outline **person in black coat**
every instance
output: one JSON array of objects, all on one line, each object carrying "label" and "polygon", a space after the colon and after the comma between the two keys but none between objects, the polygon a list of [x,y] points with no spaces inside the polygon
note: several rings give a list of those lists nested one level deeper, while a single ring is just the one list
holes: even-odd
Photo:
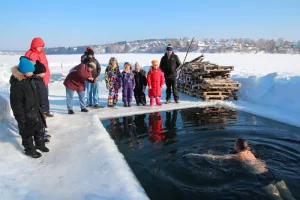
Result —
[{"label": "person in black coat", "polygon": [[134,94],[136,101],[137,106],[139,106],[141,103],[144,107],[146,105],[146,101],[145,92],[144,94],[147,84],[146,72],[145,71],[140,69],[140,65],[137,61],[137,63],[135,63],[135,69],[133,72],[135,80],[135,83],[136,85],[134,89]]},{"label": "person in black coat", "polygon": [[35,83],[38,95],[39,95],[39,104],[43,112],[44,113],[45,113],[49,110],[49,106],[48,95],[47,89],[43,81],[43,78],[45,74],[46,70],[45,66],[41,63],[38,61],[36,61],[35,67],[35,71],[33,72],[34,76],[32,77]]},{"label": "person in black coat", "polygon": [[180,60],[178,56],[173,52],[173,47],[169,44],[166,50],[166,51],[165,55],[161,58],[160,67],[160,68],[164,73],[166,85],[167,86],[166,93],[166,102],[167,104],[171,102],[171,89],[172,89],[175,102],[178,103],[179,103],[179,98],[176,80],[177,78],[177,69],[182,65]]},{"label": "person in black coat", "polygon": [[[43,152],[47,152],[50,150],[45,146],[44,137],[44,130],[46,126],[46,122],[44,117],[43,112],[39,104],[40,101],[32,75],[35,68],[33,64],[29,59],[25,57],[21,57],[20,62],[18,66],[12,68],[12,75],[10,79],[11,88],[10,89],[10,102],[14,117],[18,123],[19,130],[22,140],[22,144],[25,149],[25,154],[34,158],[42,157],[40,153],[35,150],[38,149]],[[33,143],[33,137],[35,142],[35,146]]]}]

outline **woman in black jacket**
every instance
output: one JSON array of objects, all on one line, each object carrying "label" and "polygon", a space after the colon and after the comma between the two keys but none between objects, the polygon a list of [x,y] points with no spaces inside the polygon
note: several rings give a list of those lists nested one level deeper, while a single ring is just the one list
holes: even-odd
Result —
[{"label": "woman in black jacket", "polygon": [[[35,150],[38,149],[43,152],[47,152],[50,150],[45,147],[44,136],[44,130],[46,126],[46,122],[44,117],[43,112],[39,104],[40,101],[32,75],[35,68],[33,64],[29,59],[25,57],[21,57],[20,62],[18,67],[12,67],[12,75],[10,81],[11,86],[10,91],[10,102],[13,113],[15,118],[18,123],[19,130],[22,140],[22,144],[25,149],[25,154],[34,158],[42,157],[40,153]],[[35,146],[33,143],[33,138],[34,136]]]}]

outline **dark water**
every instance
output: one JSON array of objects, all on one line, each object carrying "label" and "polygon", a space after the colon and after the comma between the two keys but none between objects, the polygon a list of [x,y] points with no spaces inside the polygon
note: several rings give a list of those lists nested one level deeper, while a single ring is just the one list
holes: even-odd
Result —
[{"label": "dark water", "polygon": [[197,157],[184,158],[181,156],[187,153],[198,153],[225,154],[234,153],[233,144],[237,138],[247,139],[252,150],[256,157],[265,161],[268,168],[279,179],[285,182],[295,199],[300,199],[300,128],[291,126],[242,112],[221,108],[193,108],[182,110],[176,110],[169,112],[154,113],[106,120],[102,121],[139,181],[145,190],[150,199],[269,199],[262,190],[262,184],[255,175],[246,170],[241,163],[235,160],[216,160]]}]

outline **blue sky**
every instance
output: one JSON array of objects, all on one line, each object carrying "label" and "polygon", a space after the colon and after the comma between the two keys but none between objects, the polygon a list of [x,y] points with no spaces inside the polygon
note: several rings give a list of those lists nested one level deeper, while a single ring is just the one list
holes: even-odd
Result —
[{"label": "blue sky", "polygon": [[177,38],[187,36],[199,39],[204,38],[251,38],[255,39],[262,38],[276,38],[283,37],[290,40],[300,40],[300,0],[213,0],[152,0],[148,1],[138,0],[110,0],[106,1],[58,0],[38,0],[12,0],[0,2],[0,49],[11,50],[27,50],[33,37],[42,37],[45,41],[47,47],[98,44],[121,41],[129,41],[139,39],[162,38],[173,37]]}]

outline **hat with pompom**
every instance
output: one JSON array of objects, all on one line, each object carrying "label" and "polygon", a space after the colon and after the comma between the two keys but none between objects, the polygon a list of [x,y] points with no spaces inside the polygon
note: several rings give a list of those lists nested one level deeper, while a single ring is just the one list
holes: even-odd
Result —
[{"label": "hat with pompom", "polygon": [[173,48],[171,44],[169,44],[166,49],[166,51],[173,51]]}]

